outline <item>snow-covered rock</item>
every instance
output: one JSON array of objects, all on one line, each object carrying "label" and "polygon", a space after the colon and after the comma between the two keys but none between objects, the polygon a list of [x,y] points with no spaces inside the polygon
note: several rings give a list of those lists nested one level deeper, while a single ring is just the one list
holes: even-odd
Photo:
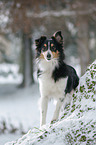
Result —
[{"label": "snow-covered rock", "polygon": [[85,74],[81,77],[79,85],[77,89],[73,95],[73,99],[72,102],[71,107],[67,107],[64,114],[60,120],[54,124],[48,125],[45,126],[45,129],[34,128],[33,130],[29,130],[29,132],[25,135],[16,141],[15,141],[8,143],[4,144],[7,145],[59,145],[95,145],[96,143],[96,59],[88,68]]}]

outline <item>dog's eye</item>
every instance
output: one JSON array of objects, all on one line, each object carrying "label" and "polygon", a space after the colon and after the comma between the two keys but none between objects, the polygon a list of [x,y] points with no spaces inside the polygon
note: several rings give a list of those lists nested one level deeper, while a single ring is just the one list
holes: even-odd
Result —
[{"label": "dog's eye", "polygon": [[56,47],[55,46],[51,46],[51,50],[54,51],[56,51]]},{"label": "dog's eye", "polygon": [[44,47],[47,47],[47,44],[44,44]]},{"label": "dog's eye", "polygon": [[42,51],[46,51],[47,50],[47,46],[43,46],[42,49]]}]

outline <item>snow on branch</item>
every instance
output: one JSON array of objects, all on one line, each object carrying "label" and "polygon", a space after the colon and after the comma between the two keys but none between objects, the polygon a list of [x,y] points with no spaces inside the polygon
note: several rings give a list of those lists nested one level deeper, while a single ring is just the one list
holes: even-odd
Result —
[{"label": "snow on branch", "polygon": [[49,11],[45,11],[40,13],[36,13],[28,11],[27,14],[28,17],[40,18],[44,18],[44,17],[48,16],[52,17],[50,16],[56,17],[65,16],[69,16],[82,15],[88,15],[93,13],[96,12],[96,7],[93,7],[93,8],[86,10],[78,10],[80,11],[76,10],[68,10],[54,11],[53,10]]}]

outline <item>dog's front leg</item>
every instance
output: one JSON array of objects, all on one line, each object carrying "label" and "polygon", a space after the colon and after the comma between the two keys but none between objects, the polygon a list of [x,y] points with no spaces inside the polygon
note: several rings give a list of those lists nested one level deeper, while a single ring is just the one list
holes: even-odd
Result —
[{"label": "dog's front leg", "polygon": [[46,116],[48,104],[48,97],[41,97],[41,104],[40,108],[41,106],[40,111],[40,126],[44,126],[42,125],[46,124]]},{"label": "dog's front leg", "polygon": [[63,98],[59,98],[57,102],[55,111],[51,122],[53,122],[57,120],[58,119],[60,110],[64,100]]}]

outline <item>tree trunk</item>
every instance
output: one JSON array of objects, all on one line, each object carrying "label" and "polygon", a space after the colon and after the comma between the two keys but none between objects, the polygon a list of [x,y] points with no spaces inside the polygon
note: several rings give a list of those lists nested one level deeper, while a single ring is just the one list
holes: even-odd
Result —
[{"label": "tree trunk", "polygon": [[80,58],[81,71],[81,75],[83,75],[85,73],[86,69],[89,64],[90,60],[89,46],[89,42],[88,27],[88,22],[86,18],[84,17],[80,17],[79,15],[78,20],[78,38],[77,42],[78,46],[78,50]]},{"label": "tree trunk", "polygon": [[21,85],[23,87],[27,87],[31,85],[33,82],[34,84],[33,73],[33,55],[31,45],[32,47],[32,41],[28,34],[24,34],[23,32],[22,37],[22,67],[23,81]]}]

